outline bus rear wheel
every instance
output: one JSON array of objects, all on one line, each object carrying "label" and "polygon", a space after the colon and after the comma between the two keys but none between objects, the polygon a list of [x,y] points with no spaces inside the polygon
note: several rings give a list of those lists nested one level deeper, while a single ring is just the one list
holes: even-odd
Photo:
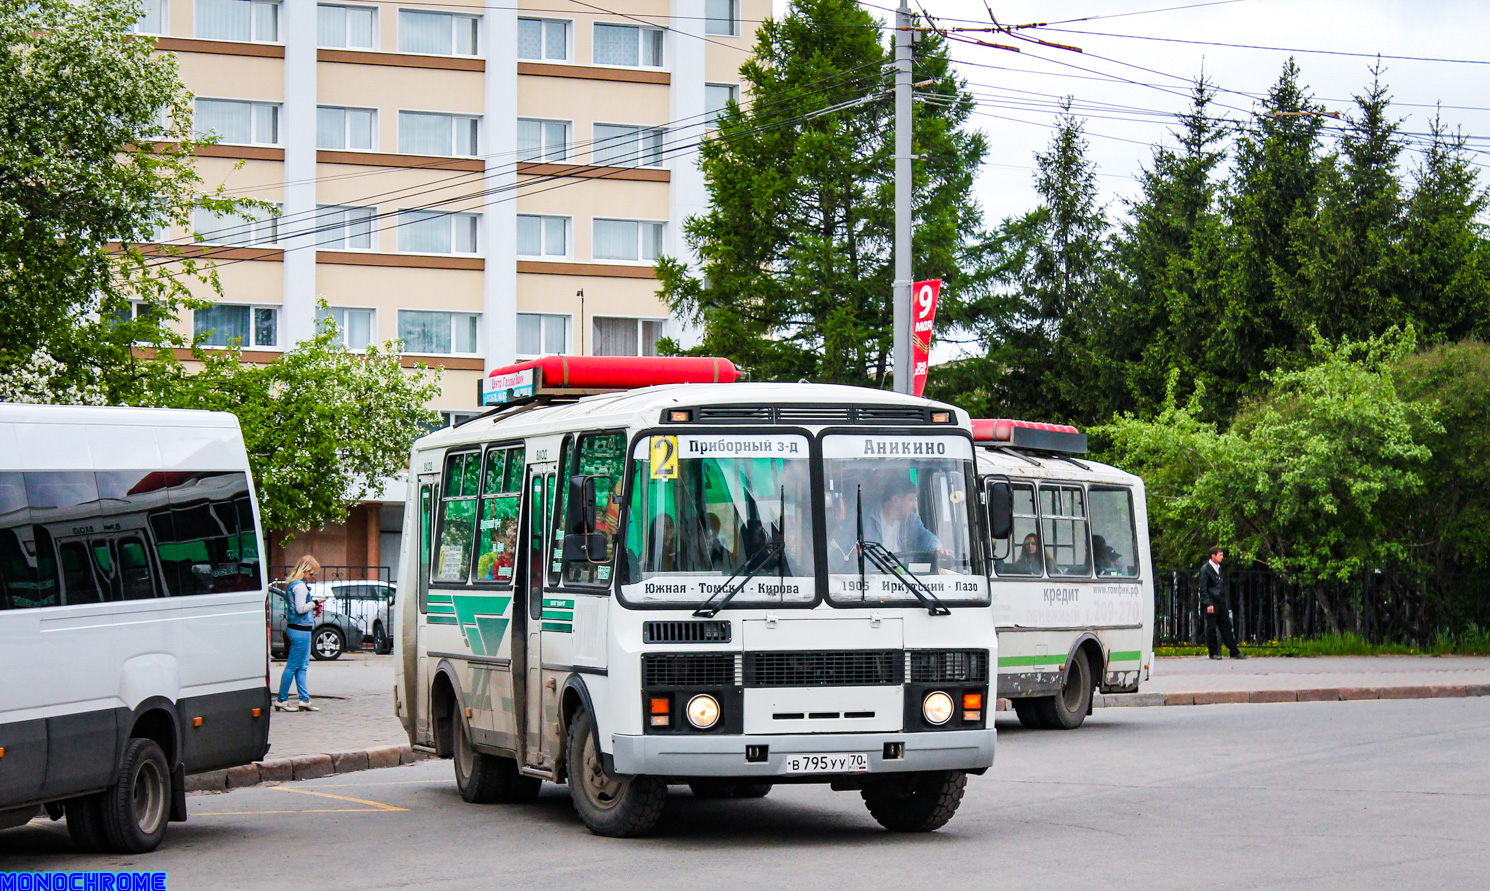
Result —
[{"label": "bus rear wheel", "polygon": [[667,785],[657,778],[638,776],[623,780],[606,773],[593,729],[593,719],[587,708],[579,708],[570,723],[566,748],[569,790],[576,811],[589,830],[596,835],[621,838],[644,836],[653,830],[661,816],[666,799]]},{"label": "bus rear wheel", "polygon": [[123,854],[138,854],[153,851],[160,843],[166,831],[172,796],[172,775],[163,752],[157,743],[150,739],[137,737],[129,740],[114,783],[97,798],[103,837],[108,851]]},{"label": "bus rear wheel", "polygon": [[1072,656],[1061,692],[1056,695],[1033,700],[1039,718],[1045,728],[1070,730],[1080,727],[1091,708],[1094,685],[1092,671],[1086,651],[1079,650]]},{"label": "bus rear wheel", "polygon": [[862,790],[861,795],[872,816],[887,830],[899,832],[927,832],[942,828],[955,814],[965,791],[966,773],[962,771],[935,771],[887,778]]},{"label": "bus rear wheel", "polygon": [[514,759],[478,752],[473,746],[465,722],[455,717],[455,734],[453,757],[457,786],[464,801],[478,804],[501,803],[526,803],[535,800],[541,788],[541,779],[521,775]]}]

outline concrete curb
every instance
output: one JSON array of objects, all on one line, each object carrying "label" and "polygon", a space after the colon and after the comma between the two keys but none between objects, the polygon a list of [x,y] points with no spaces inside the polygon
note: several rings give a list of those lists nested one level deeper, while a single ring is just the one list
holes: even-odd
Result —
[{"label": "concrete curb", "polygon": [[281,759],[270,759],[228,769],[189,776],[186,783],[187,792],[203,791],[218,792],[270,782],[305,780],[372,769],[412,764],[429,756],[422,752],[414,752],[409,745],[379,747],[355,751],[304,755]]},{"label": "concrete curb", "polygon": [[[1275,703],[1407,699],[1452,698],[1490,696],[1490,684],[1461,684],[1457,685],[1432,685],[1289,689],[1240,691],[1215,691],[1159,693],[1151,692],[1094,695],[1093,708],[1177,706],[1188,706],[1218,704],[1270,704]],[[997,702],[996,711],[1010,711],[1013,707],[1008,699],[1000,698]]]}]

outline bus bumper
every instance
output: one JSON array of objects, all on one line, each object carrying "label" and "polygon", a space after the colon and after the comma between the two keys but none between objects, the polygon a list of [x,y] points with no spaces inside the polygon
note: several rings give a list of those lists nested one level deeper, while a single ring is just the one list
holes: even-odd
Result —
[{"label": "bus bumper", "polygon": [[[788,773],[785,760],[788,755],[831,753],[865,753],[868,757],[870,774],[878,773],[986,769],[993,764],[996,732],[991,729],[941,732],[730,736],[673,734],[661,735],[612,735],[612,761],[615,774],[681,777],[748,777],[811,776]],[[766,746],[765,760],[747,762],[747,747]],[[886,743],[903,743],[903,757],[885,759]],[[836,775],[821,774],[825,781]]]}]

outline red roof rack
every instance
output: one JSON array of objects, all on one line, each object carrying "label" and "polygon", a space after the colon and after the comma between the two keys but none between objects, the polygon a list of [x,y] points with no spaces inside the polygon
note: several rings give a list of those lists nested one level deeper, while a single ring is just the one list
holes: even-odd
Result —
[{"label": "red roof rack", "polygon": [[1073,426],[1011,419],[972,419],[971,424],[975,442],[1039,451],[1075,454],[1084,454],[1087,450],[1087,436]]},{"label": "red roof rack", "polygon": [[699,357],[611,357],[554,355],[495,369],[478,381],[478,404],[484,407],[514,404],[546,395],[573,397],[666,384],[687,383],[731,383],[739,379],[739,372],[728,359]]}]

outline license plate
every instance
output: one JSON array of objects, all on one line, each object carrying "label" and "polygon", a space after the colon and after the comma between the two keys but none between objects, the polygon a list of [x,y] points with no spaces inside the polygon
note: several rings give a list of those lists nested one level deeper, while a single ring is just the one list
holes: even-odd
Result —
[{"label": "license plate", "polygon": [[786,773],[834,773],[868,771],[869,767],[868,755],[864,753],[825,753],[817,754],[788,755],[784,758]]}]

